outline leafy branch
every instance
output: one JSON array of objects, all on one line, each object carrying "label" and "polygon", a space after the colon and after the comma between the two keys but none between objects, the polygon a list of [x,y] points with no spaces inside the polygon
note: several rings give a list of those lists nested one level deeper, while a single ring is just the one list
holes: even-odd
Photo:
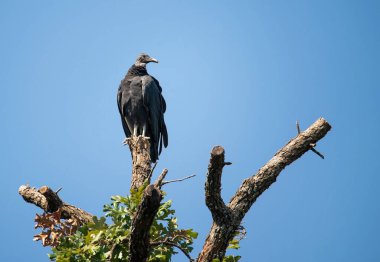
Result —
[{"label": "leafy branch", "polygon": [[[146,184],[136,191],[132,191],[130,196],[112,196],[111,203],[104,206],[105,217],[94,217],[93,221],[78,228],[75,234],[72,235],[66,234],[59,239],[58,244],[53,245],[52,252],[49,256],[51,260],[62,261],[97,261],[128,261],[130,254],[128,246],[132,223],[133,218],[141,201]],[[172,202],[169,200],[161,204],[149,232],[151,239],[148,261],[160,261],[164,262],[171,261],[173,255],[177,253],[174,248],[178,248],[188,256],[193,249],[192,245],[194,240],[198,234],[191,229],[179,229],[175,212],[171,207]],[[62,224],[59,217],[55,216],[55,225]],[[106,223],[107,218],[111,220],[109,224]]]}]

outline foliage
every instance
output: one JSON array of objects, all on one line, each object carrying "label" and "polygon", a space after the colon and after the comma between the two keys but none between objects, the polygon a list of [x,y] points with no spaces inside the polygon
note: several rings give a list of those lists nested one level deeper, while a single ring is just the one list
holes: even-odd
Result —
[{"label": "foliage", "polygon": [[[73,235],[64,237],[60,240],[59,244],[52,248],[52,254],[48,254],[51,260],[62,261],[104,261],[112,259],[112,261],[127,261],[129,256],[128,243],[132,219],[140,202],[145,186],[125,197],[119,196],[113,196],[110,204],[104,206],[105,217],[93,218],[94,221],[80,227]],[[173,245],[166,245],[161,242],[168,242],[173,243],[189,254],[192,250],[193,239],[197,238],[197,233],[190,229],[178,229],[177,218],[174,216],[175,212],[171,207],[171,202],[170,200],[161,204],[150,230],[150,235],[151,243],[155,243],[152,247],[148,260],[151,262],[166,262],[171,261],[172,255],[177,253]],[[110,218],[112,223],[106,224],[106,217]]]},{"label": "foliage", "polygon": [[42,246],[52,246],[54,247],[58,245],[61,238],[65,236],[71,235],[76,232],[80,223],[77,219],[73,218],[66,220],[61,220],[62,210],[59,208],[58,210],[52,213],[45,213],[41,215],[36,214],[35,221],[36,223],[35,228],[42,228],[42,232],[34,236],[33,241],[42,241]]},{"label": "foliage", "polygon": [[224,257],[222,261],[219,260],[221,259],[216,259],[218,258],[212,260],[212,262],[238,262],[240,260],[241,256],[236,256],[230,255],[225,257]]},{"label": "foliage", "polygon": [[[93,217],[93,222],[85,224],[81,226],[79,220],[73,218],[66,220],[61,218],[62,212],[60,209],[53,213],[37,215],[35,219],[36,224],[35,228],[42,228],[42,232],[34,236],[35,241],[41,240],[44,246],[52,246],[52,253],[48,255],[51,260],[60,262],[83,261],[128,261],[129,255],[128,245],[132,221],[142,197],[146,184],[126,197],[120,196],[113,196],[110,204],[104,206],[105,217]],[[195,238],[199,235],[191,229],[179,229],[175,215],[175,211],[171,208],[171,199],[161,204],[155,218],[150,230],[150,239],[151,247],[148,262],[167,262],[171,261],[173,255],[178,253],[178,249],[189,255],[193,249],[192,245]],[[228,249],[239,249],[239,241],[244,238],[246,232],[244,228],[240,227],[236,232],[234,237],[229,244]],[[240,256],[229,255],[224,257],[222,261],[214,258],[213,262],[239,262]],[[108,217],[109,223],[105,222]]]}]

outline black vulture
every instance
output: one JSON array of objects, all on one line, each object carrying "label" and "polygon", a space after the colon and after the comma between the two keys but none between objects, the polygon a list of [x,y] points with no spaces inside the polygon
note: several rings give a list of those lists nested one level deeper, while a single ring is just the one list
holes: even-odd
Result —
[{"label": "black vulture", "polygon": [[162,89],[157,79],[149,75],[146,69],[146,64],[150,62],[158,63],[158,60],[152,58],[148,55],[143,53],[138,56],[136,62],[130,68],[121,83],[118,90],[117,99],[118,106],[124,131],[127,138],[134,136],[145,136],[150,138],[150,156],[153,163],[158,160],[158,156],[162,150],[162,143],[166,149],[168,143],[168,134],[164,119],[164,114],[166,110],[166,103],[162,95]]}]

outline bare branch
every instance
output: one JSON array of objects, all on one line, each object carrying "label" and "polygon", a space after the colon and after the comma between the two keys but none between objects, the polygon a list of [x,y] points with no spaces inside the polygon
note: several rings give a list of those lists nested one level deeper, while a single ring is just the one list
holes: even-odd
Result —
[{"label": "bare branch", "polygon": [[153,165],[153,167],[151,169],[148,179],[150,180],[156,167],[158,163],[159,162],[155,162]]},{"label": "bare branch", "polygon": [[206,181],[205,186],[206,204],[210,211],[214,220],[219,222],[219,220],[229,219],[230,213],[225,204],[221,196],[221,178],[223,167],[225,166],[224,155],[224,151],[223,147],[219,146],[215,146],[211,151],[211,155],[210,162],[208,168],[208,172]]},{"label": "bare branch", "polygon": [[310,150],[319,156],[323,159],[324,159],[324,157],[320,152],[315,149],[316,148],[311,147]]},{"label": "bare branch", "polygon": [[[321,117],[306,130],[291,140],[281,149],[254,175],[246,179],[232,198],[227,207],[231,212],[228,220],[224,220],[218,216],[218,212],[214,211],[209,207],[213,215],[214,222],[200,254],[197,260],[199,262],[207,262],[211,261],[215,258],[223,259],[228,244],[233,238],[240,225],[243,218],[257,198],[273,183],[275,182],[277,177],[284,168],[292,163],[299,158],[306,152],[312,149],[311,145],[323,138],[331,128],[330,124]],[[220,178],[222,165],[218,164],[217,172],[210,172],[211,162],[213,158],[212,154],[209,167],[209,174],[207,178],[205,192],[206,190],[206,204],[210,194],[210,184],[209,186],[210,173],[213,173],[219,180],[214,184],[217,189],[212,188],[214,197],[217,201],[221,201],[218,197],[218,193],[220,194]],[[221,147],[217,150],[222,153],[224,158],[224,151]]]},{"label": "bare branch", "polygon": [[170,180],[166,181],[162,181],[161,185],[163,186],[163,185],[175,182],[180,182],[191,178],[197,176],[195,174],[179,179]]},{"label": "bare branch", "polygon": [[302,133],[301,132],[300,128],[299,123],[300,122],[296,121],[296,125],[298,134]]},{"label": "bare branch", "polygon": [[310,144],[314,144],[319,140],[323,138],[331,128],[327,121],[322,118],[320,118],[306,130],[290,141],[284,147],[278,151],[270,161],[266,164],[253,176],[245,180],[230,202],[229,207],[238,213],[238,217],[243,217],[255,200],[274,182],[275,182],[277,177],[284,168],[289,165],[300,157],[306,152],[311,149]]},{"label": "bare branch", "polygon": [[62,218],[66,219],[73,218],[77,218],[82,223],[86,223],[92,221],[93,215],[81,209],[69,204],[63,202],[57,194],[53,190],[46,186],[44,186],[37,190],[37,189],[33,188],[28,185],[21,185],[18,191],[25,201],[34,204],[42,209],[46,212],[51,213],[57,211],[60,207],[62,210]]},{"label": "bare branch", "polygon": [[[316,145],[315,143],[311,143],[310,146],[311,147],[310,150],[319,156],[323,159],[324,159],[324,157],[320,152],[315,149]],[[301,133],[299,123],[300,122],[296,121],[296,125],[298,134],[300,134]]]},{"label": "bare branch", "polygon": [[61,187],[56,191],[55,192],[57,195],[63,188],[64,187]]},{"label": "bare branch", "polygon": [[156,181],[155,184],[156,187],[161,188],[161,187],[163,184],[163,180],[166,176],[168,172],[168,170],[166,169],[164,169]]}]

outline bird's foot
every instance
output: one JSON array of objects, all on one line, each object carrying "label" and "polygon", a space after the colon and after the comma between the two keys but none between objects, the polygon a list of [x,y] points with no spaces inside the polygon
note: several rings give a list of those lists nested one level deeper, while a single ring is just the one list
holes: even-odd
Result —
[{"label": "bird's foot", "polygon": [[150,139],[151,138],[141,135],[140,135],[136,137],[138,143],[140,140],[146,139]]},{"label": "bird's foot", "polygon": [[148,139],[149,141],[150,137],[145,137],[147,136],[138,135],[140,136],[132,136],[124,139],[122,143],[124,144],[122,145],[128,145],[130,142],[131,141],[135,140],[133,141],[138,142],[143,139]]},{"label": "bird's foot", "polygon": [[125,138],[123,142],[122,141],[123,145],[128,145],[130,140],[132,139],[130,138]]}]

